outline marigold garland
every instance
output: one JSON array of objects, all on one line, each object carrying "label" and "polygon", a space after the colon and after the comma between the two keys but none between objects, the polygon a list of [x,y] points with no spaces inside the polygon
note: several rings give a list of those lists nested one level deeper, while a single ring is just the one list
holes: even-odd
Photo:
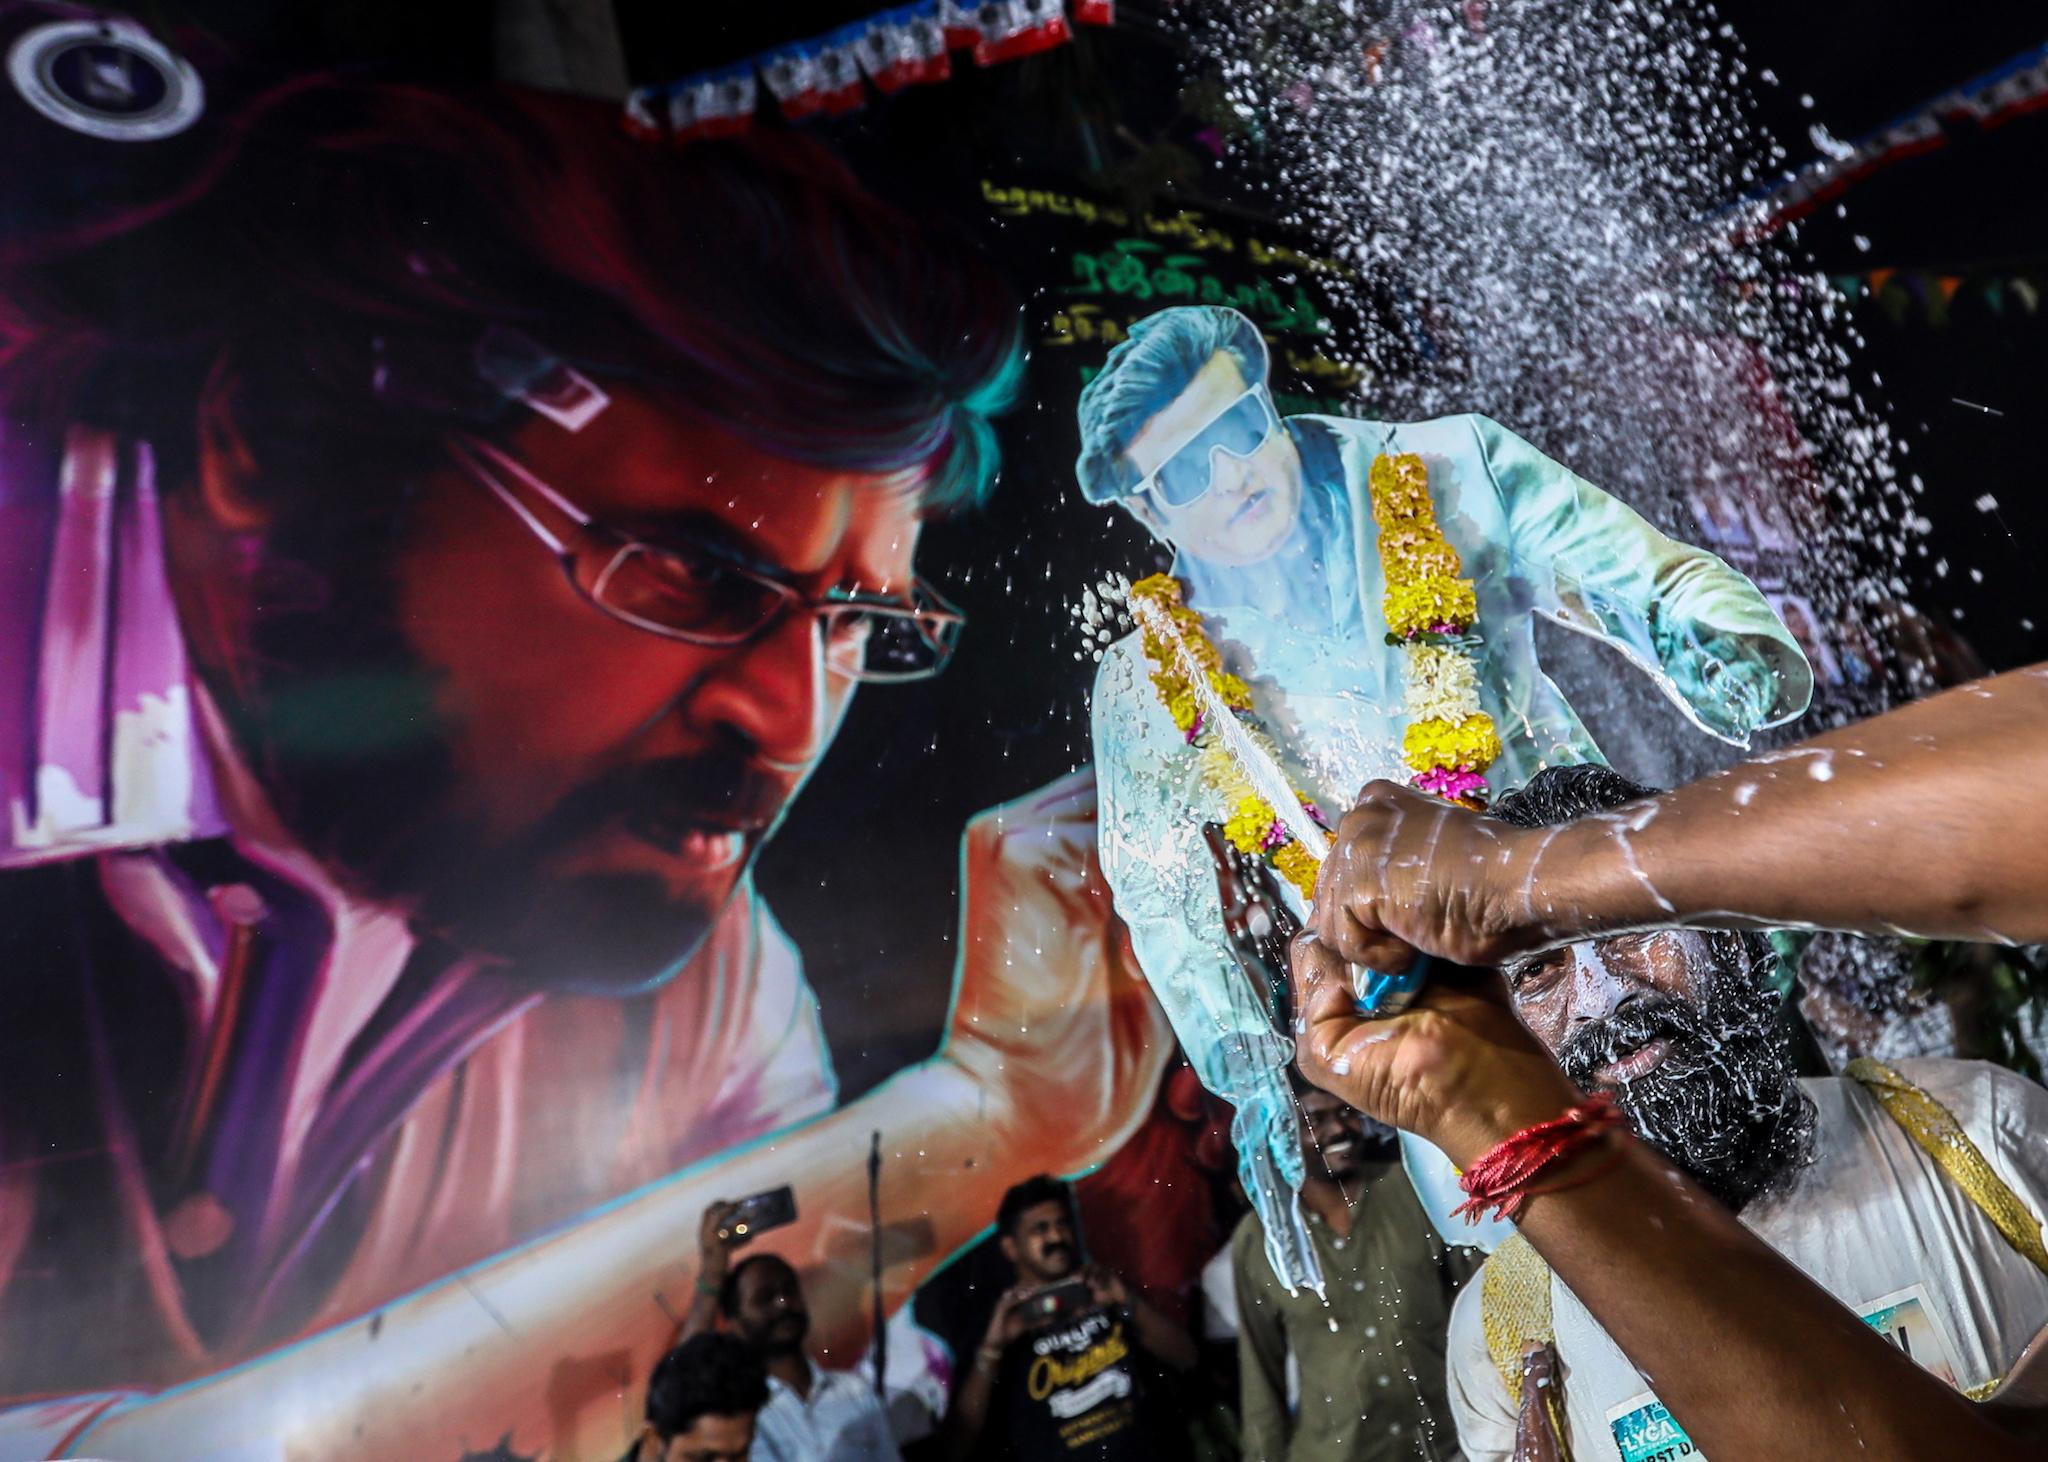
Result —
[{"label": "marigold garland", "polygon": [[1480,706],[1478,673],[1469,652],[1479,611],[1473,582],[1459,577],[1463,563],[1437,525],[1425,462],[1416,454],[1376,456],[1368,475],[1375,520],[1379,527],[1379,554],[1386,586],[1383,606],[1390,641],[1405,651],[1405,705],[1413,720],[1403,737],[1403,753],[1417,788],[1475,810],[1484,807],[1488,788],[1483,772],[1502,752],[1495,724]]},{"label": "marigold garland", "polygon": [[1426,631],[1445,632],[1441,627],[1447,624],[1465,628],[1477,620],[1476,596],[1470,582],[1431,575],[1406,583],[1389,580],[1384,602],[1384,610],[1390,632],[1404,640]]},{"label": "marigold garland", "polygon": [[1425,772],[1433,768],[1479,770],[1498,757],[1501,747],[1491,719],[1483,712],[1475,712],[1455,723],[1445,719],[1419,720],[1407,729],[1403,742],[1404,758],[1416,772]]},{"label": "marigold garland", "polygon": [[[1307,898],[1313,897],[1318,862],[1296,839],[1270,803],[1262,797],[1216,729],[1204,723],[1201,696],[1189,676],[1198,670],[1218,701],[1236,715],[1243,732],[1278,765],[1277,749],[1253,717],[1250,686],[1223,669],[1220,653],[1209,639],[1199,614],[1185,606],[1179,581],[1159,573],[1130,586],[1129,599],[1140,629],[1142,649],[1151,667],[1151,682],[1186,740],[1197,748],[1201,780],[1228,813],[1223,830],[1228,841],[1242,853],[1263,858]],[[1295,794],[1307,814],[1320,826],[1327,826],[1313,800],[1296,789]]]}]

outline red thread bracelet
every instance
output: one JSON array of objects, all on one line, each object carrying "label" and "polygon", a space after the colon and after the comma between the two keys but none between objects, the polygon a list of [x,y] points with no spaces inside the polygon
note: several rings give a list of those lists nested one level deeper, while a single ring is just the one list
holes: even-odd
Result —
[{"label": "red thread bracelet", "polygon": [[1535,1179],[1544,1171],[1562,1164],[1626,1119],[1611,1095],[1595,1094],[1557,1118],[1535,1124],[1509,1136],[1474,1162],[1459,1178],[1460,1186],[1469,1196],[1453,1213],[1477,1224],[1491,1205],[1495,1218],[1512,1220],[1529,1198],[1579,1185],[1599,1175],[1595,1172],[1560,1184],[1534,1186]]}]

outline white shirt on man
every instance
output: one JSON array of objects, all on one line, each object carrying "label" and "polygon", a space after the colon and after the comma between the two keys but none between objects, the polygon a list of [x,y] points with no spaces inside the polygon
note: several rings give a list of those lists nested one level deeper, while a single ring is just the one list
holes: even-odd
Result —
[{"label": "white shirt on man", "polygon": [[[1933,1372],[1970,1391],[2002,1378],[2030,1340],[2048,1324],[2048,1277],[2013,1249],[1957,1182],[1942,1171],[1860,1083],[1845,1078],[1803,1081],[1818,1108],[1815,1160],[1778,1193],[1753,1201],[1740,1216],[1747,1227]],[[1633,1462],[1677,1441],[1652,1387],[1555,1275],[1551,1280],[1553,1319],[1573,1455],[1582,1462]],[[1996,1173],[2038,1219],[2048,1208],[2048,1090],[1988,1063],[1925,1059],[1897,1062],[1897,1070],[1952,1114]],[[1448,1392],[1462,1448],[1470,1462],[1503,1462],[1513,1454],[1516,1406],[1491,1358],[1483,1332],[1480,1283],[1461,1292],[1450,1320]]]},{"label": "white shirt on man", "polygon": [[757,1415],[752,1462],[902,1462],[887,1417],[870,1381],[854,1372],[821,1369],[806,1358],[810,1379],[808,1399],[772,1375],[767,1382],[771,1398]]}]

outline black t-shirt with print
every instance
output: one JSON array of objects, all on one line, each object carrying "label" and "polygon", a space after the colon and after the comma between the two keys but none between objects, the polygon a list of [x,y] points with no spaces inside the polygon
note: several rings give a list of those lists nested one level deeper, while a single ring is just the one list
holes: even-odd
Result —
[{"label": "black t-shirt with print", "polygon": [[1157,1389],[1150,1364],[1137,1348],[1130,1318],[1119,1310],[1099,1307],[1077,1313],[1017,1339],[1005,1351],[997,1376],[992,1416],[1004,1430],[1009,1455],[1018,1462],[1147,1462],[1156,1455],[1156,1419],[1149,1403]]}]

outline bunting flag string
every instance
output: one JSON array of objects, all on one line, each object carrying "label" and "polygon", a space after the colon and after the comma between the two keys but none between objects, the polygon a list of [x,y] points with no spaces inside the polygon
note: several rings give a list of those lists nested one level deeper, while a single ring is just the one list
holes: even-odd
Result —
[{"label": "bunting flag string", "polygon": [[670,137],[678,141],[736,135],[750,126],[756,105],[757,81],[752,67],[739,64],[704,73],[676,86],[670,93],[667,112]]},{"label": "bunting flag string", "polygon": [[2048,296],[2048,260],[2012,265],[1980,265],[1949,269],[1903,269],[1889,266],[1826,276],[1832,292],[1852,302],[1872,302],[1897,325],[1916,317],[1937,328],[1947,327],[1959,301],[1980,302],[1995,316],[2035,316]]},{"label": "bunting flag string", "polygon": [[1762,235],[1807,214],[1871,174],[1896,161],[1940,148],[1957,132],[1971,128],[1989,130],[2048,105],[2048,43],[2021,54],[1910,111],[1852,143],[1830,143],[1824,156],[1806,165],[1779,184],[1742,202],[1737,208],[1751,218],[1745,232]]},{"label": "bunting flag string", "polygon": [[890,95],[909,86],[947,80],[951,73],[950,51],[940,5],[908,5],[873,18],[864,25],[857,48],[863,70],[878,91]]},{"label": "bunting flag string", "polygon": [[1071,40],[1064,0],[987,0],[975,12],[980,18],[981,38],[972,51],[977,64],[984,66],[998,64],[1047,50]]},{"label": "bunting flag string", "polygon": [[751,58],[663,85],[636,88],[625,101],[622,123],[633,135],[676,143],[737,135],[752,125],[763,86],[784,118],[792,121],[851,112],[865,105],[869,86],[884,96],[951,77],[953,52],[967,50],[977,66],[992,66],[1046,51],[1071,41],[1073,25],[1109,26],[1115,23],[1114,0],[1070,0],[1050,0],[914,0],[879,12],[821,36],[781,45]]}]

